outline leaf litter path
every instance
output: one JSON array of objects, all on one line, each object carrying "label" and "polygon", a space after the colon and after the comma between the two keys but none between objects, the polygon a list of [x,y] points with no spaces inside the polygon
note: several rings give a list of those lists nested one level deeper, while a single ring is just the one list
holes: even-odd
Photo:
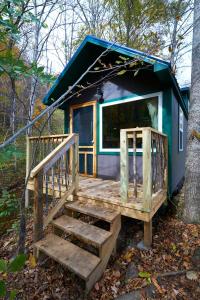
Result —
[{"label": "leaf litter path", "polygon": [[[127,219],[124,219],[122,223],[122,230],[119,238],[117,255],[112,257],[106,270],[103,276],[87,297],[88,300],[135,299],[181,299],[185,300],[196,299],[200,300],[200,225],[189,225],[184,223],[168,212],[165,216],[155,218],[153,226],[153,245],[151,250],[147,251],[137,250],[136,245],[142,238],[142,223]],[[83,283],[71,273],[52,261],[48,260],[41,265],[35,265],[31,255],[32,250],[31,246],[32,240],[32,222],[30,221],[28,225],[27,246],[28,251],[27,255],[28,259],[24,270],[18,273],[7,276],[8,287],[11,289],[18,289],[18,299],[36,300],[38,299],[51,300],[56,299],[69,300],[79,300],[83,299]],[[0,258],[10,259],[14,253],[17,235],[12,232],[1,237],[0,246]],[[1,281],[2,274],[0,274]]]}]

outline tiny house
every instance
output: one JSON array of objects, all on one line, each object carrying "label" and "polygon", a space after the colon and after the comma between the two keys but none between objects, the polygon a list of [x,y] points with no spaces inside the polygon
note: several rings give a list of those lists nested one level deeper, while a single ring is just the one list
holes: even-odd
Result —
[{"label": "tiny house", "polygon": [[[30,177],[28,181],[28,189],[34,191],[35,223],[34,237],[37,253],[43,252],[76,273],[85,280],[88,291],[99,278],[106,266],[116,242],[120,229],[122,215],[144,221],[144,240],[142,247],[150,248],[152,241],[152,218],[165,200],[180,188],[183,182],[186,148],[186,141],[189,99],[189,88],[180,89],[169,62],[136,50],[87,35],[48,93],[43,100],[44,104],[49,105],[61,98],[59,109],[64,110],[63,134],[52,136],[27,137],[27,175],[30,171]],[[69,233],[81,240],[96,246],[99,250],[98,258],[62,239],[55,234],[51,234],[43,238],[43,230],[50,222],[54,227]],[[110,224],[110,231],[106,231],[76,219],[76,212],[100,219]],[[30,163],[30,154],[35,142],[41,145],[43,158],[34,165]],[[60,199],[54,206],[51,202],[51,208],[44,217],[43,204],[48,202],[48,195]],[[64,205],[67,214],[56,218],[57,214]],[[43,193],[47,201],[41,201]]]},{"label": "tiny house", "polygon": [[[105,41],[96,38],[92,36],[87,36],[76,52],[42,102],[47,105],[51,104],[51,99],[56,99],[62,95],[84,72],[100,54],[104,50],[109,48],[109,53],[105,56],[104,63],[108,65],[113,64],[123,59],[128,59],[138,58],[141,62],[141,67],[137,74],[128,70],[122,75],[106,77],[109,70],[103,72],[99,72],[102,65],[99,63],[99,69],[95,72],[94,67],[83,79],[79,85],[87,87],[87,83],[90,83],[91,87],[84,90],[76,97],[72,97],[62,105],[65,115],[64,129],[65,133],[70,133],[75,132],[79,134],[79,163],[80,173],[83,174],[106,179],[119,179],[120,175],[120,129],[140,127],[151,127],[167,135],[168,139],[168,160],[169,168],[168,172],[169,194],[171,194],[178,189],[184,177],[184,171],[186,144],[187,123],[188,117],[189,93],[189,88],[180,89],[175,77],[168,62],[163,60],[135,50]],[[137,148],[137,159],[138,169],[140,169],[140,163],[142,154],[141,149]],[[100,87],[96,82],[101,81]],[[99,95],[101,98],[99,102]]]}]

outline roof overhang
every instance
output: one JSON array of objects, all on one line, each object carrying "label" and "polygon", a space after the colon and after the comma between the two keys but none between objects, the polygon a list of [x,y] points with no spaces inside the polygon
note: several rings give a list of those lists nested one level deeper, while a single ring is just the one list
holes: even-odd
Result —
[{"label": "roof overhang", "polygon": [[[55,100],[56,100],[64,94],[68,88],[68,87],[73,85],[87,69],[99,56],[102,52],[109,48],[110,50],[122,55],[133,58],[137,58],[153,66],[153,70],[161,83],[165,87],[169,87],[171,86],[185,114],[188,115],[188,110],[182,98],[181,91],[177,81],[171,69],[171,64],[167,61],[149,54],[114,43],[97,38],[93,36],[88,35],[83,41],[78,48],[71,59],[68,63],[44,98],[43,101],[44,104],[49,105]],[[63,109],[62,105],[60,108]]]}]

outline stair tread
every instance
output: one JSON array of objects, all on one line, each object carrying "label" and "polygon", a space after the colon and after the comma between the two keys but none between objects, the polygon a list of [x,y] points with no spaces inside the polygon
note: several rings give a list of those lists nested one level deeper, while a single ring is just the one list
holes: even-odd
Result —
[{"label": "stair tread", "polygon": [[72,202],[65,205],[65,207],[75,211],[77,211],[84,214],[89,215],[96,218],[101,219],[108,222],[113,222],[115,219],[119,214],[120,213],[114,210],[100,207],[88,204],[83,202],[77,201],[74,202]]},{"label": "stair tread", "polygon": [[35,247],[47,255],[78,275],[83,279],[87,280],[90,275],[100,262],[100,258],[84,250],[68,241],[65,240],[51,233],[49,234],[43,239],[35,243]]},{"label": "stair tread", "polygon": [[52,222],[53,225],[67,232],[74,234],[74,235],[82,240],[97,246],[99,247],[113,234],[110,232],[79,220],[65,215],[63,215],[57,219]]}]

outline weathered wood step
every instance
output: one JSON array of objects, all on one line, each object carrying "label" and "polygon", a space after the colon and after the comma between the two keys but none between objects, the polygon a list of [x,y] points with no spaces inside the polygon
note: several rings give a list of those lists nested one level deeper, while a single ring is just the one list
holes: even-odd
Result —
[{"label": "weathered wood step", "polygon": [[108,209],[97,206],[90,205],[86,203],[78,201],[74,201],[76,202],[72,202],[65,205],[65,207],[71,210],[79,212],[96,218],[101,219],[108,222],[112,223],[119,214],[120,213],[116,211],[111,209]]},{"label": "weathered wood step", "polygon": [[92,272],[93,272],[100,262],[102,260],[96,256],[61,238],[53,234],[48,234],[45,238],[35,243],[35,247],[62,265],[82,278],[82,279],[87,280]]},{"label": "weathered wood step", "polygon": [[91,244],[97,247],[101,247],[107,240],[112,234],[111,232],[105,230],[89,224],[77,219],[64,215],[63,215],[52,222],[53,225],[64,231],[74,235],[75,236],[79,239],[83,241]]}]

